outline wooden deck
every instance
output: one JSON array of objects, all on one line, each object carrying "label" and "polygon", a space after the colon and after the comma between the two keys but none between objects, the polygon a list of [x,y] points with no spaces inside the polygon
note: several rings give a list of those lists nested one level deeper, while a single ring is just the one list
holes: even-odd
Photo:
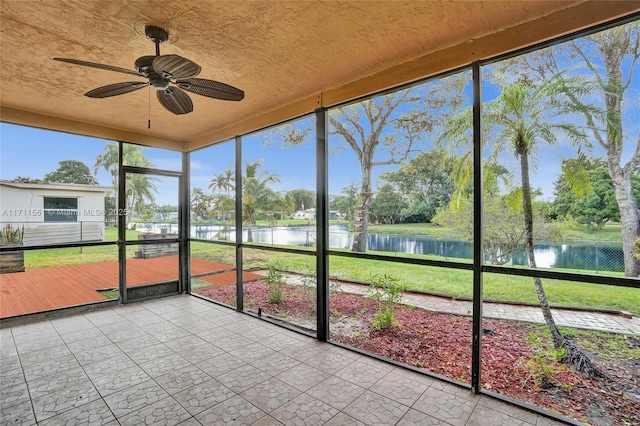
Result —
[{"label": "wooden deck", "polygon": [[[117,289],[119,268],[116,261],[103,262],[44,268],[31,269],[21,273],[0,274],[0,318],[4,318],[26,314],[85,304],[107,299],[97,290]],[[179,275],[177,255],[147,259],[126,259],[127,286],[177,280]],[[234,284],[236,280],[234,266],[200,259],[191,258],[191,275],[208,274],[197,279],[209,282],[216,286]],[[244,273],[247,280],[253,280],[261,278],[258,274]]]}]

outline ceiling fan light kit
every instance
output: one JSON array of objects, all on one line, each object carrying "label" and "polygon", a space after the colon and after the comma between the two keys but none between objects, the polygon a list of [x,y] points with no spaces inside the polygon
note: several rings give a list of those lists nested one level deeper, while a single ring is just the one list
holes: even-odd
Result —
[{"label": "ceiling fan light kit", "polygon": [[217,81],[199,78],[193,78],[201,72],[201,67],[192,61],[175,54],[160,55],[160,45],[168,40],[168,32],[157,26],[145,26],[145,33],[148,39],[155,44],[155,55],[141,56],[135,62],[135,71],[109,65],[68,58],[52,58],[57,61],[131,75],[147,79],[147,82],[133,81],[117,83],[99,87],[84,94],[92,98],[105,98],[124,94],[135,91],[148,86],[156,90],[156,98],[164,108],[176,115],[186,114],[193,111],[193,102],[185,91],[211,98],[229,101],[241,101],[244,97],[244,92],[237,88]]}]

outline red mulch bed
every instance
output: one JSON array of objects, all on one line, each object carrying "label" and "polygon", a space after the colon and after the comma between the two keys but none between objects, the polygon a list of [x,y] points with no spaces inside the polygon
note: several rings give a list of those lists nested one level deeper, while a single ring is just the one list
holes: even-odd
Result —
[{"label": "red mulch bed", "polygon": [[[533,355],[527,342],[530,332],[540,336],[544,329],[539,325],[509,321],[485,319],[482,327],[496,334],[483,335],[482,362],[482,378],[483,388],[589,423],[601,425],[638,425],[640,417],[640,359],[605,361],[592,354],[592,358],[607,375],[607,379],[592,379],[569,368],[555,372],[555,386],[543,390],[535,384],[526,364]],[[389,330],[377,331],[370,327],[378,305],[375,301],[360,296],[338,293],[330,296],[330,309],[331,339],[365,351],[466,383],[470,383],[472,327],[471,318],[429,311],[400,305],[395,312],[398,325]],[[262,309],[262,314],[282,319],[291,324],[309,328],[315,328],[315,289],[310,289],[306,295],[299,286],[285,286],[285,299],[278,304],[267,304],[268,286],[263,281],[244,284],[244,297],[245,309],[253,310]],[[235,286],[227,286],[203,291],[204,296],[231,305],[235,304]],[[640,339],[629,338],[629,343],[640,347]]]}]

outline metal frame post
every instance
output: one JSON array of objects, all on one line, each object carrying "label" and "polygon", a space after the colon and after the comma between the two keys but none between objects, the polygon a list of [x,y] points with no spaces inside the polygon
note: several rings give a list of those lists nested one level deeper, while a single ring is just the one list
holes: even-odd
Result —
[{"label": "metal frame post", "polygon": [[317,282],[316,286],[317,296],[317,339],[321,341],[327,341],[329,337],[329,291],[328,258],[327,254],[329,218],[328,193],[328,113],[326,108],[316,110],[316,276]]},{"label": "metal frame post", "polygon": [[190,266],[190,196],[190,154],[187,152],[182,152],[182,175],[179,181],[179,215],[178,222],[180,227],[179,232],[179,236],[180,240],[179,247],[180,292],[184,293],[191,293]]},{"label": "metal frame post", "polygon": [[235,139],[235,217],[236,249],[236,311],[244,311],[243,300],[243,272],[242,249],[242,136],[236,136]]},{"label": "metal frame post", "polygon": [[474,203],[473,218],[474,231],[473,240],[473,316],[472,331],[473,335],[472,346],[472,372],[471,381],[472,391],[476,394],[480,394],[481,384],[481,359],[482,337],[482,309],[483,305],[482,268],[484,259],[483,254],[482,206],[483,198],[482,147],[481,104],[481,67],[479,62],[472,63],[473,81],[473,199]]},{"label": "metal frame post", "polygon": [[126,172],[123,166],[123,141],[118,141],[118,186],[117,213],[118,235],[118,251],[119,273],[119,300],[121,304],[127,303],[126,280],[126,215],[127,211],[126,200]]}]

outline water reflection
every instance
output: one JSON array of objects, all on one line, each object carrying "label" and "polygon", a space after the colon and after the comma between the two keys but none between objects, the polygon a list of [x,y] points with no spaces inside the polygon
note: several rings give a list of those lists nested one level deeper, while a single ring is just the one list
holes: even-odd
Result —
[{"label": "water reflection", "polygon": [[[535,245],[536,264],[542,268],[563,268],[576,270],[603,271],[624,271],[624,263],[621,243],[612,242],[579,241],[567,244],[539,243]],[[399,254],[411,254],[440,256],[446,259],[467,260],[473,259],[473,248],[471,243],[453,238],[437,238],[425,235],[381,234],[369,233],[369,250]],[[314,224],[307,226],[252,227],[253,242],[277,245],[314,246],[316,241],[316,232]],[[191,236],[195,238],[235,241],[235,227],[216,225],[192,225]],[[349,232],[347,224],[331,224],[329,228],[329,249],[350,249],[353,242],[353,234]],[[511,265],[528,265],[526,253],[522,250],[513,255]],[[151,232],[159,232],[168,224],[153,224],[140,230]],[[247,241],[247,228],[243,232],[243,241]]]}]

